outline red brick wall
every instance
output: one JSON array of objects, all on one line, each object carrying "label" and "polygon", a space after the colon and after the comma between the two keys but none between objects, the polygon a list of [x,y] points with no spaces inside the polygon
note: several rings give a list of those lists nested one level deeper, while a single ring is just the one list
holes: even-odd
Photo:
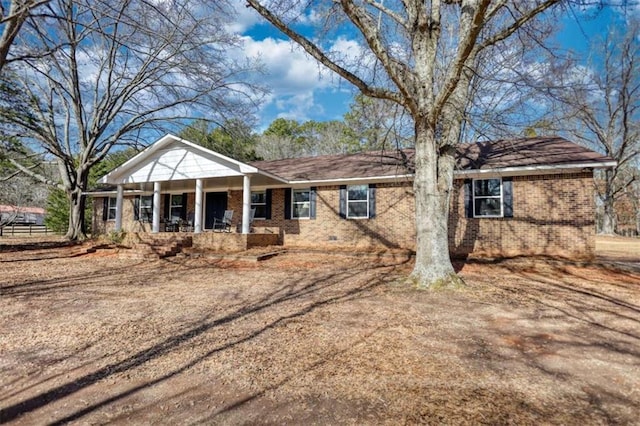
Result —
[{"label": "red brick wall", "polygon": [[[514,218],[465,218],[463,180],[456,180],[451,199],[451,211],[449,223],[450,251],[456,255],[501,256],[532,255],[547,255],[577,258],[590,258],[595,250],[595,218],[592,173],[581,174],[513,177]],[[284,220],[284,190],[273,190],[272,220],[254,222],[256,229],[262,227],[279,229],[284,244],[290,246],[316,247],[320,246],[368,248],[378,247],[415,249],[414,200],[411,182],[387,184],[378,184],[376,194],[376,219],[345,220],[339,217],[339,186],[317,187],[317,219]]]},{"label": "red brick wall", "polygon": [[592,173],[578,174],[513,177],[513,196],[514,218],[465,218],[463,180],[455,180],[449,224],[449,234],[450,248],[453,253],[464,255],[469,254],[485,256],[548,255],[575,258],[588,258],[593,256],[595,248],[595,206]]},{"label": "red brick wall", "polygon": [[372,219],[342,219],[339,214],[339,186],[329,186],[317,187],[316,219],[284,219],[284,189],[274,189],[272,193],[272,205],[271,220],[254,220],[254,226],[257,230],[264,228],[271,230],[278,229],[285,245],[301,247],[315,247],[323,245],[334,247],[378,248],[382,247],[395,248],[413,247],[415,236],[413,216],[413,197],[411,183],[376,184],[376,217]]},{"label": "red brick wall", "polygon": [[[151,232],[151,223],[144,223],[135,220],[134,213],[134,197],[124,197],[123,204],[122,223],[123,229],[129,232]],[[92,223],[93,235],[107,234],[115,229],[115,220],[111,220],[103,221],[103,207],[104,203],[103,198],[94,198],[94,205]]]},{"label": "red brick wall", "polygon": [[[463,180],[456,180],[451,198],[451,213],[449,222],[450,250],[455,255],[502,256],[531,255],[546,255],[576,258],[592,257],[595,246],[595,216],[592,172],[578,174],[513,177],[513,196],[514,218],[465,218]],[[376,217],[372,219],[342,219],[339,215],[339,186],[318,186],[316,219],[284,219],[284,189],[273,189],[272,194],[271,220],[254,220],[253,232],[278,233],[282,244],[295,247],[386,248],[415,248],[414,199],[411,182],[398,182],[376,184]],[[151,225],[133,221],[133,198],[125,198],[123,217],[123,228],[128,231],[149,231]],[[234,210],[234,232],[242,220],[242,190],[229,191],[228,208]],[[94,211],[94,226],[98,233],[113,230],[113,221],[102,222],[102,199],[96,199]],[[188,194],[188,211],[193,210],[194,194]]]}]

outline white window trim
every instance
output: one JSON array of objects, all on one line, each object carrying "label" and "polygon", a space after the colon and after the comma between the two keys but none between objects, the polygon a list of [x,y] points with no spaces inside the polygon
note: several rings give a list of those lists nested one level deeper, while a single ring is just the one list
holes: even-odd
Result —
[{"label": "white window trim", "polygon": [[[251,207],[252,209],[256,207],[257,206],[264,206],[265,208],[264,210],[266,214],[266,210],[267,206],[266,194],[266,190],[262,190],[264,191],[251,191],[251,195],[260,193],[264,194],[264,202],[262,203],[251,203]],[[256,219],[261,220],[265,220],[267,216],[257,216],[257,215],[253,218]]]},{"label": "white window trim", "polygon": [[[346,192],[346,219],[354,219],[356,220],[361,219],[369,219],[370,215],[369,206],[370,206],[369,193],[369,185],[365,184],[360,184],[358,185],[347,185]],[[349,188],[354,186],[362,186],[366,187],[366,200],[349,200]],[[350,216],[349,213],[350,209],[348,204],[356,202],[361,203],[366,202],[366,216]]]},{"label": "white window trim", "polygon": [[[473,218],[500,218],[504,217],[504,204],[503,199],[504,195],[503,182],[502,178],[494,177],[495,178],[472,179],[471,189],[472,201],[472,207]],[[487,180],[500,180],[500,196],[475,196],[475,181],[485,181]],[[500,214],[498,215],[476,215],[476,202],[475,204],[476,199],[496,199],[499,198]]]},{"label": "white window trim", "polygon": [[[290,215],[292,220],[307,219],[311,219],[311,188],[299,188],[297,189],[292,189],[291,194],[291,207],[290,205],[291,210]],[[294,207],[297,204],[302,204],[305,203],[309,203],[308,216],[302,216],[298,217],[294,215],[295,210]],[[295,202],[295,192],[308,192],[309,196],[309,201],[301,202]]]},{"label": "white window trim", "polygon": [[178,194],[172,194],[170,195],[169,206],[169,220],[173,222],[173,210],[178,208],[179,206],[181,212],[178,219],[179,221],[182,216],[182,210],[185,206],[184,205],[184,199],[181,200],[181,204],[179,205],[173,205],[173,200],[174,196],[179,196],[182,198],[184,198],[182,193]]},{"label": "white window trim", "polygon": [[[108,197],[107,210],[107,221],[115,221],[117,213],[117,197]],[[113,211],[113,218],[110,217],[110,212]],[[113,201],[113,206],[112,204]]]},{"label": "white window trim", "polygon": [[[140,195],[138,210],[138,218],[140,222],[147,223],[152,223],[153,219],[153,195]],[[144,198],[149,198],[151,199],[151,203],[149,207],[144,207],[143,204],[142,199]],[[147,216],[143,214],[143,213],[145,209],[150,209],[150,214]],[[145,221],[145,217],[149,217],[149,222]]]}]

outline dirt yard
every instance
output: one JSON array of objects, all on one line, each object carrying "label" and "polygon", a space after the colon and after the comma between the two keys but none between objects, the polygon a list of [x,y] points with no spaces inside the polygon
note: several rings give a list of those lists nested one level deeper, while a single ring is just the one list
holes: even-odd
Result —
[{"label": "dirt yard", "polygon": [[552,260],[517,259],[499,262],[476,262],[458,266],[469,290],[454,293],[417,291],[400,284],[400,278],[410,270],[412,264],[384,258],[289,254],[254,263],[185,258],[148,262],[121,258],[109,251],[80,255],[77,247],[0,245],[0,423],[31,424],[69,423],[76,424],[395,424],[638,424],[640,409],[640,272],[613,269],[614,246],[632,262],[640,257],[640,240],[615,241],[613,245],[600,242],[599,251],[610,247],[605,264],[576,264]]}]

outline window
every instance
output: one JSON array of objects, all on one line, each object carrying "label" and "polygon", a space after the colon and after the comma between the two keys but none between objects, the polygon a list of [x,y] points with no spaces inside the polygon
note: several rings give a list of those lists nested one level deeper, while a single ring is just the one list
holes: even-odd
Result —
[{"label": "window", "polygon": [[178,222],[182,218],[183,200],[183,194],[171,194],[170,206],[169,217],[171,222]]},{"label": "window", "polygon": [[107,212],[106,219],[109,220],[115,220],[116,216],[116,210],[117,198],[115,197],[109,197],[108,199],[107,208]]},{"label": "window", "polygon": [[369,218],[369,185],[349,185],[347,188],[347,218]]},{"label": "window", "polygon": [[376,217],[376,184],[363,184],[361,185],[344,185],[340,186],[339,205],[339,214],[342,219],[371,219]]},{"label": "window", "polygon": [[503,204],[502,200],[503,196],[502,185],[502,180],[498,178],[492,179],[479,179],[473,180],[473,217],[503,217]]},{"label": "window", "polygon": [[292,211],[291,218],[310,218],[310,202],[311,200],[310,189],[294,189],[292,192],[292,201],[291,205]]},{"label": "window", "polygon": [[266,212],[267,206],[266,191],[261,191],[257,192],[251,192],[251,208],[254,209],[255,207],[255,218],[260,219],[264,219],[267,217]]},{"label": "window", "polygon": [[151,223],[153,218],[153,195],[144,195],[140,196],[139,207],[139,220],[143,222]]}]

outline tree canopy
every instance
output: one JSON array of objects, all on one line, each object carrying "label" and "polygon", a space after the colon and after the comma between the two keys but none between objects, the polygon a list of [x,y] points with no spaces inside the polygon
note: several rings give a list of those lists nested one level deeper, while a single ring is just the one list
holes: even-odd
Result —
[{"label": "tree canopy", "polygon": [[239,161],[248,162],[260,159],[256,152],[256,140],[257,136],[248,124],[244,123],[239,119],[232,119],[226,121],[221,125],[214,127],[207,121],[203,120],[197,120],[182,130],[179,134],[180,137],[214,151]]},{"label": "tree canopy", "polygon": [[[84,197],[91,169],[103,160],[115,145],[138,144],[179,121],[203,115],[225,117],[250,114],[256,89],[246,83],[248,74],[257,68],[251,61],[239,61],[226,53],[240,44],[239,37],[229,34],[223,23],[229,19],[226,3],[193,1],[151,2],[143,0],[129,0],[117,2],[78,0],[52,0],[41,7],[46,9],[46,17],[39,19],[27,18],[13,46],[23,54],[21,60],[10,64],[12,89],[21,95],[20,102],[25,108],[17,111],[3,99],[0,103],[0,133],[6,137],[18,138],[40,156],[57,161],[60,180],[58,187],[65,191],[70,201],[68,239],[84,238]],[[11,158],[12,164],[24,173],[44,181],[44,177],[29,169],[20,158]]]}]

